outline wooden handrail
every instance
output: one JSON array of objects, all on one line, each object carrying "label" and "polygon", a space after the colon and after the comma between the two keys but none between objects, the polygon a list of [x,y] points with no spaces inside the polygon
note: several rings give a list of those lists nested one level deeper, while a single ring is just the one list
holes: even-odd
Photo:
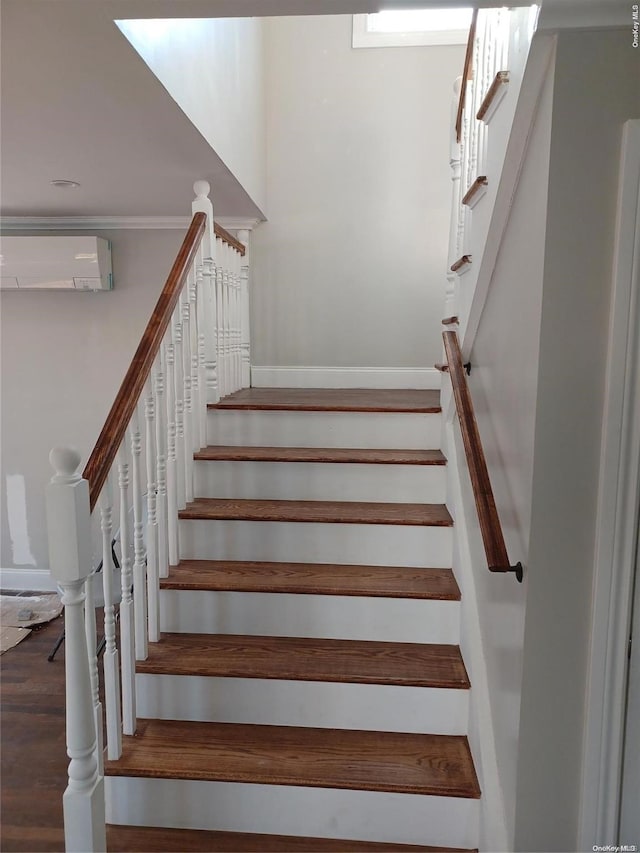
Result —
[{"label": "wooden handrail", "polygon": [[205,231],[207,215],[196,212],[149,321],[94,448],[84,469],[83,476],[89,483],[90,506],[91,512],[96,504],[113,463],[158,352],[185,281]]},{"label": "wooden handrail", "polygon": [[237,250],[241,256],[245,256],[246,251],[246,247],[221,226],[214,222],[214,230],[215,236],[221,239],[233,248]]},{"label": "wooden handrail", "polygon": [[443,335],[445,351],[469,470],[489,570],[493,572],[515,572],[518,581],[522,582],[523,570],[520,561],[514,566],[510,565],[502,529],[496,507],[484,453],[476,420],[472,401],[464,370],[461,350],[456,332],[444,330]]},{"label": "wooden handrail", "polygon": [[472,62],[473,58],[473,46],[475,41],[476,27],[478,10],[476,7],[473,12],[466,49],[463,71],[461,87],[456,118],[456,141],[460,144],[462,131],[462,122],[464,111],[466,96],[467,82],[470,78],[473,72]]}]

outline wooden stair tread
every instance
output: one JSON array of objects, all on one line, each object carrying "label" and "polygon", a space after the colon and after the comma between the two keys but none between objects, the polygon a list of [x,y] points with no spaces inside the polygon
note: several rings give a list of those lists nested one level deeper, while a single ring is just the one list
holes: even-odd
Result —
[{"label": "wooden stair tread", "polygon": [[196,460],[209,461],[241,461],[351,463],[417,465],[446,465],[446,459],[440,450],[365,449],[335,448],[269,447],[237,446],[209,446],[193,454]]},{"label": "wooden stair tread", "polygon": [[436,504],[323,501],[229,499],[225,498],[197,498],[178,513],[181,519],[231,520],[372,524],[416,526],[450,526],[454,523],[444,504]]},{"label": "wooden stair tread", "polygon": [[106,762],[105,775],[200,780],[394,792],[472,798],[479,798],[480,792],[467,740],[464,736],[423,734],[186,721],[139,719],[135,736],[124,737],[122,755],[119,760]]},{"label": "wooden stair tread", "polygon": [[404,643],[248,635],[163,633],[160,643],[149,644],[148,659],[137,662],[136,671],[145,673],[290,680],[393,685],[461,689],[469,689],[469,683],[459,647],[455,645]]},{"label": "wooden stair tread", "polygon": [[323,411],[346,412],[388,412],[433,413],[440,412],[440,392],[435,390],[379,389],[310,389],[288,388],[248,388],[236,392],[223,398],[216,404],[209,404],[209,408],[218,409],[269,410]]},{"label": "wooden stair tread", "polygon": [[107,825],[107,850],[111,853],[178,853],[474,853],[474,851],[451,848],[416,845],[359,841],[340,839],[305,837],[155,827]]},{"label": "wooden stair tread", "polygon": [[187,560],[171,568],[169,577],[160,579],[162,589],[175,589],[356,596],[443,600],[460,601],[460,591],[452,571],[447,569],[305,563]]}]

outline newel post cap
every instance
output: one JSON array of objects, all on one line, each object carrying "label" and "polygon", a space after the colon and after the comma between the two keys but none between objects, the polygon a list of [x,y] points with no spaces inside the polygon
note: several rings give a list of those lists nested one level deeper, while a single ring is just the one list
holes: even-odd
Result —
[{"label": "newel post cap", "polygon": [[46,509],[49,547],[50,569],[52,575],[61,585],[83,580],[92,572],[91,555],[89,485],[79,472],[81,457],[75,449],[58,447],[52,450],[49,457],[55,473],[46,489]]},{"label": "newel post cap", "polygon": [[197,198],[206,197],[208,198],[211,188],[210,183],[203,179],[194,182],[193,187],[194,192]]},{"label": "newel post cap", "polygon": [[205,213],[207,217],[207,223],[202,245],[203,255],[205,259],[215,258],[214,214],[213,204],[209,196],[211,189],[210,183],[203,179],[194,182],[193,189],[196,196],[192,203],[192,215],[200,212]]}]

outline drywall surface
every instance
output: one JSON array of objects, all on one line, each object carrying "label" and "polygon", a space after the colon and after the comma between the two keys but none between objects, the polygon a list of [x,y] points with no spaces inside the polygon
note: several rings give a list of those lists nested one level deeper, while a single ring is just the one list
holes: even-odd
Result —
[{"label": "drywall surface", "polygon": [[463,65],[464,47],[352,49],[350,15],[345,16],[272,18],[265,21],[268,222],[256,229],[253,240],[252,307],[252,362],[257,365],[411,367],[429,367],[440,358],[440,322],[443,310],[451,191],[449,168],[449,124],[453,84]]},{"label": "drywall surface", "polygon": [[[1,0],[0,54],[2,143],[0,147],[0,171],[2,175],[1,210],[7,216],[181,216],[189,211],[194,180],[207,179],[213,187],[217,216],[260,217],[260,213],[240,183],[117,28],[104,3],[81,0]],[[53,179],[72,179],[81,185],[68,193],[50,184]]]},{"label": "drywall surface", "polygon": [[74,446],[81,452],[83,467],[92,449],[179,248],[184,234],[173,231],[117,231],[98,233],[111,241],[115,289],[110,292],[3,292],[1,296],[2,415],[1,446],[1,568],[23,570],[49,568],[43,491],[52,474],[48,459],[50,448],[61,445]]},{"label": "drywall surface", "polygon": [[576,850],[584,720],[585,682],[590,629],[595,530],[617,187],[623,121],[640,116],[637,51],[631,50],[629,29],[594,32],[563,32],[558,37],[553,109],[537,411],[536,415],[530,543],[529,552],[514,850],[541,851]]},{"label": "drywall surface", "polygon": [[[543,87],[524,164],[471,354],[472,370],[469,383],[510,561],[528,563],[535,421],[544,256],[553,79],[550,69]],[[504,809],[504,831],[511,851],[513,847],[524,624],[527,583],[519,585],[513,575],[489,573],[464,453],[460,445],[456,454],[464,473],[461,483],[482,648],[486,672],[477,672],[478,677],[486,677],[490,719],[473,723],[483,710],[475,705],[481,695],[471,697],[472,726],[482,732],[483,726],[492,725],[498,778]],[[495,850],[495,814],[486,812],[487,806],[481,809],[481,849]],[[461,627],[463,648],[476,641],[465,622]],[[476,648],[469,651],[469,661],[473,664]]]},{"label": "drywall surface", "polygon": [[120,29],[180,107],[202,134],[259,208],[265,210],[265,123],[263,89],[263,18],[196,18],[170,20],[129,20],[117,22]]}]

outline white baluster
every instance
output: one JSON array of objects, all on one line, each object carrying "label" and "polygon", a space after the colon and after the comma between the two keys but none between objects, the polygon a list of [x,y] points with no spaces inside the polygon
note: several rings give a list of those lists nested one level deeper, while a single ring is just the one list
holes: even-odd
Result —
[{"label": "white baluster", "polygon": [[245,247],[245,255],[240,258],[240,307],[241,317],[240,321],[241,329],[241,365],[240,388],[250,387],[251,376],[250,369],[251,354],[250,349],[250,305],[249,282],[249,230],[240,230],[237,235],[239,240]]},{"label": "white baluster", "polygon": [[456,131],[455,127],[461,87],[463,83],[462,77],[458,77],[454,84],[451,109],[450,130],[450,162],[452,186],[452,200],[450,224],[448,258],[446,278],[445,316],[452,316],[457,315],[456,283],[458,276],[450,270],[451,264],[455,262],[459,256],[457,243],[459,227],[459,213],[461,205],[461,189],[460,185],[461,163],[461,147],[456,138]]},{"label": "white baluster", "polygon": [[153,376],[155,383],[156,413],[156,466],[157,488],[156,511],[158,544],[157,548],[158,562],[158,578],[168,577],[169,571],[168,537],[167,522],[167,431],[165,392],[164,349],[161,345],[154,367]]},{"label": "white baluster", "polygon": [[134,735],[136,727],[134,614],[132,593],[133,579],[131,565],[129,507],[128,495],[129,483],[129,468],[125,440],[118,450],[117,462],[118,466],[118,482],[120,494],[120,524],[121,572],[120,634],[122,699],[123,734]]},{"label": "white baluster", "polygon": [[187,503],[193,501],[193,419],[191,357],[191,334],[190,325],[191,321],[189,293],[189,284],[187,283],[179,301],[182,309],[182,345],[183,365],[184,429],[184,451],[185,499]]},{"label": "white baluster", "polygon": [[74,450],[57,448],[50,453],[50,461],[56,472],[46,490],[47,515],[51,574],[63,592],[62,602],[65,607],[66,732],[67,752],[69,757],[68,784],[63,797],[65,848],[68,853],[99,853],[106,850],[104,783],[96,761],[96,735],[83,612],[85,582],[91,571],[90,525],[88,484],[77,471],[80,461],[80,455]]},{"label": "white baluster", "polygon": [[218,355],[220,391],[221,397],[225,397],[228,393],[226,370],[225,327],[226,311],[225,306],[224,279],[223,266],[225,261],[224,254],[224,243],[220,238],[216,238],[216,301],[217,305],[218,329],[217,335],[218,339]]},{"label": "white baluster", "polygon": [[[483,40],[480,46],[481,53],[480,57],[482,78],[482,83],[479,87],[478,98],[478,108],[487,94],[495,76],[495,59],[496,55],[495,44],[495,29],[493,25],[496,10],[491,9],[484,12],[485,27],[483,31]],[[473,177],[474,181],[479,174],[486,174],[486,145],[488,129],[483,120],[477,123],[477,140],[476,171]]]},{"label": "white baluster", "polygon": [[234,389],[233,368],[233,287],[232,264],[232,249],[226,243],[226,260],[224,272],[226,289],[227,311],[226,336],[228,383],[229,393],[233,393]]},{"label": "white baluster", "polygon": [[160,638],[158,547],[158,542],[156,482],[157,466],[156,441],[156,422],[155,399],[153,392],[153,377],[149,376],[145,389],[144,406],[146,427],[145,434],[146,470],[147,474],[147,523],[146,528],[147,578],[148,638],[150,642],[158,642]]},{"label": "white baluster", "polygon": [[146,659],[148,653],[147,646],[147,609],[146,586],[146,572],[143,527],[142,496],[142,483],[140,463],[142,441],[140,432],[138,411],[134,410],[129,429],[132,459],[132,485],[134,562],[133,566],[135,626],[135,641],[136,659],[141,660]]},{"label": "white baluster", "polygon": [[85,585],[84,608],[84,619],[86,646],[88,659],[93,708],[94,724],[96,739],[96,760],[99,774],[104,775],[104,761],[103,757],[104,741],[102,704],[100,700],[99,689],[99,678],[97,656],[97,638],[95,608],[95,581],[96,575],[93,571],[87,578]]},{"label": "white baluster", "polygon": [[486,23],[486,16],[483,9],[478,11],[477,24],[473,63],[474,74],[472,84],[472,89],[469,143],[466,174],[464,176],[463,193],[465,193],[476,178],[477,161],[478,129],[479,122],[476,116],[483,97],[484,73],[482,48]]},{"label": "white baluster", "polygon": [[[215,317],[215,299],[211,302],[211,277],[207,276],[205,281],[202,252],[202,245],[198,251],[196,263],[196,312],[198,369],[200,394],[200,434],[201,446],[205,446],[207,442],[207,389],[206,385],[205,342],[205,334],[210,334],[215,354],[215,330],[212,326],[211,320]],[[207,313],[213,309],[213,314],[208,318]],[[217,365],[215,371],[217,389]]]},{"label": "white baluster", "polygon": [[110,474],[107,478],[99,498],[102,538],[102,574],[104,601],[104,627],[105,639],[104,666],[107,742],[107,755],[110,760],[116,760],[121,756],[122,742],[119,657],[116,642],[116,627],[113,583],[115,571],[112,553],[113,541],[113,498]]},{"label": "white baluster", "polygon": [[235,311],[234,334],[235,339],[234,352],[234,360],[235,364],[234,373],[234,390],[239,390],[242,386],[241,374],[242,366],[242,361],[241,344],[242,340],[241,327],[241,292],[240,265],[241,257],[239,252],[235,248],[233,252],[234,262],[234,277]]},{"label": "white baluster", "polygon": [[175,410],[176,440],[176,475],[178,508],[182,509],[185,505],[184,444],[184,387],[183,364],[182,327],[182,315],[180,302],[178,302],[172,318],[172,336],[175,357],[174,364]]},{"label": "white baluster", "polygon": [[202,297],[202,310],[199,315],[203,323],[202,330],[202,341],[204,361],[205,383],[200,387],[204,403],[217,403],[220,397],[220,368],[218,351],[216,301],[216,239],[214,235],[214,208],[209,198],[210,186],[207,181],[201,180],[194,183],[195,198],[192,204],[192,213],[203,212],[207,217],[206,228],[202,243],[203,271],[204,287]]},{"label": "white baluster", "polygon": [[500,36],[501,44],[501,53],[499,61],[501,67],[497,70],[509,70],[509,56],[511,32],[511,26],[512,10],[507,7],[501,10],[501,32]]},{"label": "white baluster", "polygon": [[234,250],[227,243],[227,274],[228,308],[229,319],[228,328],[228,345],[229,379],[231,394],[236,390],[235,385],[234,358],[235,354],[234,350],[235,326],[235,295],[234,266]]},{"label": "white baluster", "polygon": [[[462,127],[460,149],[460,193],[463,194],[466,183],[466,177],[468,170],[469,144],[469,129],[471,117],[471,111],[472,107],[471,103],[473,95],[472,85],[470,81],[463,81],[462,85],[467,87],[465,102],[462,119]],[[466,214],[467,210],[465,206],[459,204],[457,210],[457,218],[458,216],[456,243],[455,260],[464,253],[465,237]]]},{"label": "white baluster", "polygon": [[188,295],[190,310],[190,324],[191,384],[192,418],[192,451],[196,452],[206,443],[202,436],[201,401],[200,392],[199,357],[197,303],[197,294],[198,285],[197,266],[197,259],[190,273],[188,285]]},{"label": "white baluster", "polygon": [[178,493],[177,480],[176,439],[175,376],[175,350],[170,331],[165,343],[166,379],[167,444],[167,516],[169,561],[170,565],[177,565],[179,561],[178,516]]},{"label": "white baluster", "polygon": [[186,505],[185,460],[184,406],[183,346],[181,305],[178,301],[172,320],[173,339],[175,356],[174,366],[175,386],[175,413],[176,435],[176,463],[178,508],[183,509]]}]

